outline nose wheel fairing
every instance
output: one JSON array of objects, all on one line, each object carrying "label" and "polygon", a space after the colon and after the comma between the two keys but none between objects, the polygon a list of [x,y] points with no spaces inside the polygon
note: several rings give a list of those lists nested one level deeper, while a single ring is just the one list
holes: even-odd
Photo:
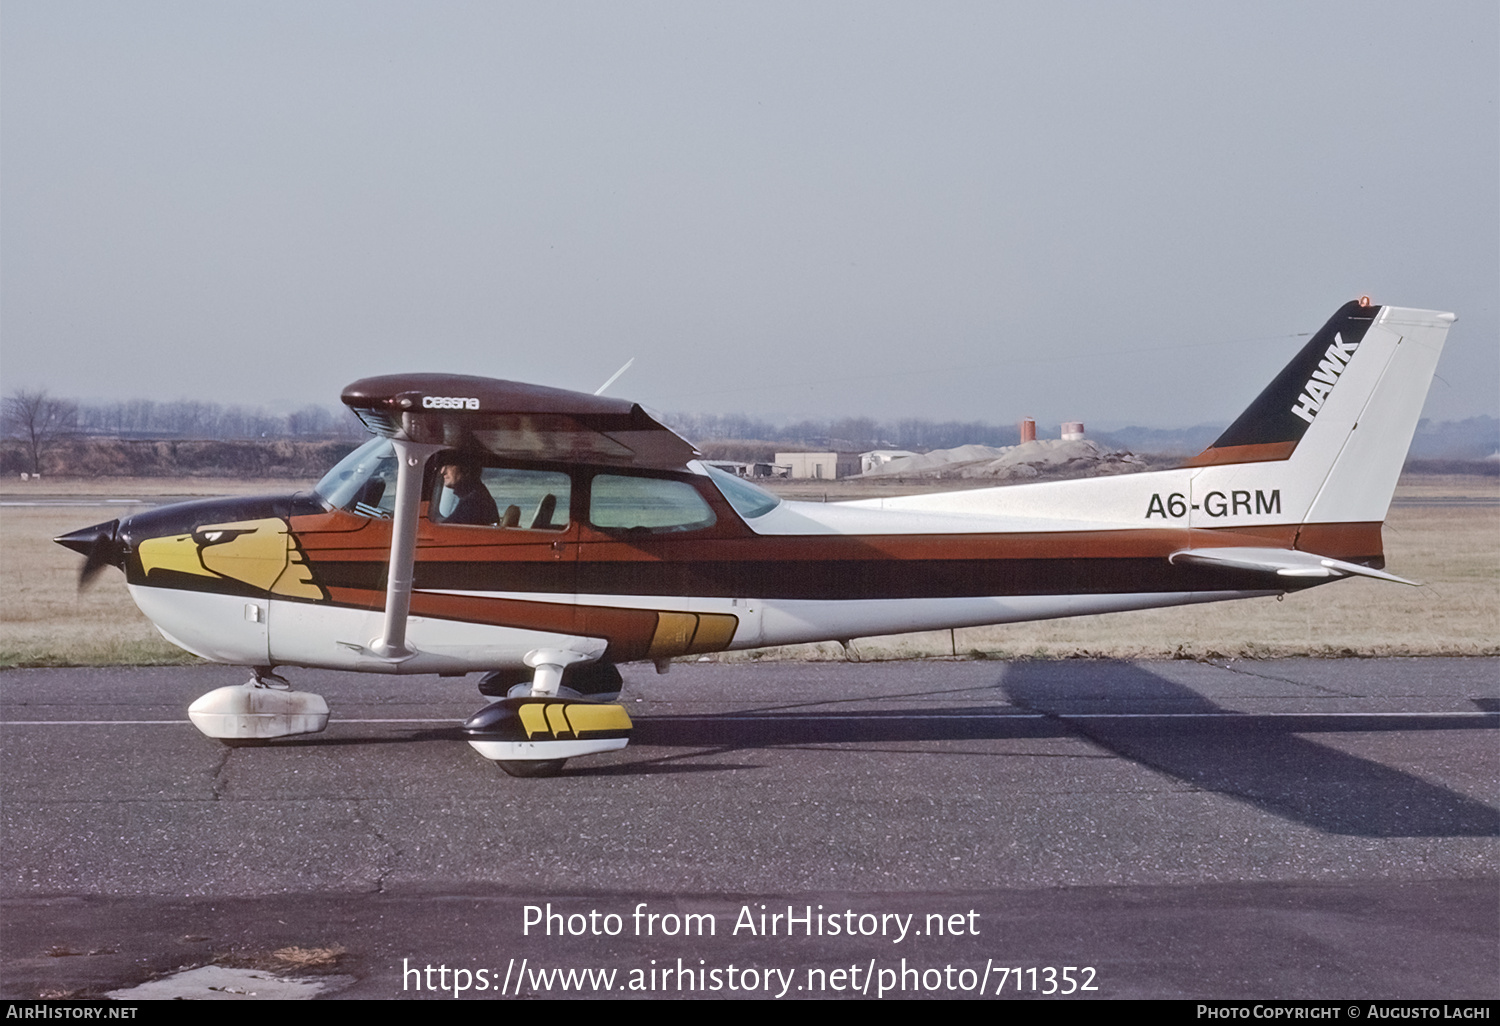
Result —
[{"label": "nose wheel fairing", "polygon": [[329,718],[329,709],[325,699],[317,694],[293,690],[281,678],[257,671],[254,678],[244,684],[219,688],[200,697],[189,706],[189,719],[201,733],[230,745],[266,741],[276,738],[318,733],[325,729]]}]

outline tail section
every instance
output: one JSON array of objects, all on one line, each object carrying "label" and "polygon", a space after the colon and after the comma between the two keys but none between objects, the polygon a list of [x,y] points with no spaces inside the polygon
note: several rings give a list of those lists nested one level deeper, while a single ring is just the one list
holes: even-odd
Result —
[{"label": "tail section", "polygon": [[1341,309],[1214,444],[1186,464],[1193,469],[1193,527],[1225,527],[1257,521],[1275,505],[1286,523],[1378,525],[1386,516],[1453,314],[1351,303]]},{"label": "tail section", "polygon": [[1174,562],[1201,562],[1264,571],[1275,588],[1298,578],[1340,577],[1353,573],[1395,579],[1375,571],[1384,566],[1381,528],[1448,330],[1455,318],[1449,313],[1373,306],[1362,300],[1343,306],[1212,445],[1182,467],[1146,473],[858,501],[843,505],[931,513],[952,513],[1006,518],[1017,532],[1098,531],[1138,528],[1185,532]]}]

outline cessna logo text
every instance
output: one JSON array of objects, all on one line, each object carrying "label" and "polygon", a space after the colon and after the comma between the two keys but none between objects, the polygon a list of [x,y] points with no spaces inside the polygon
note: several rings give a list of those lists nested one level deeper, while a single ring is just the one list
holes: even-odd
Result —
[{"label": "cessna logo text", "polygon": [[1346,344],[1336,332],[1333,344],[1327,348],[1324,358],[1305,385],[1296,405],[1291,408],[1292,413],[1311,423],[1358,347],[1358,343]]},{"label": "cessna logo text", "polygon": [[424,409],[456,409],[479,410],[479,399],[470,397],[428,396],[423,398],[422,405]]}]

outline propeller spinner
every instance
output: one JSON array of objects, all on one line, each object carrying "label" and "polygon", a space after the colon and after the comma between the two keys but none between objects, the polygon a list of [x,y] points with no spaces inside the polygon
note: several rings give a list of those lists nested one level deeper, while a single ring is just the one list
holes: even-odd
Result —
[{"label": "propeller spinner", "polygon": [[123,569],[127,546],[118,537],[119,520],[113,520],[81,529],[55,538],[55,542],[81,554],[86,557],[79,579],[79,590],[86,588],[105,566],[115,566]]}]

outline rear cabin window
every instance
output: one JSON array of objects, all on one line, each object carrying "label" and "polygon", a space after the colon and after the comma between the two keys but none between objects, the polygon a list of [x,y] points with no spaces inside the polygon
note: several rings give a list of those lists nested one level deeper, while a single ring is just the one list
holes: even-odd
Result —
[{"label": "rear cabin window", "polygon": [[600,474],[592,479],[589,519],[594,526],[603,530],[619,532],[666,533],[698,530],[712,526],[717,521],[713,510],[698,492],[687,482],[666,479]]}]

